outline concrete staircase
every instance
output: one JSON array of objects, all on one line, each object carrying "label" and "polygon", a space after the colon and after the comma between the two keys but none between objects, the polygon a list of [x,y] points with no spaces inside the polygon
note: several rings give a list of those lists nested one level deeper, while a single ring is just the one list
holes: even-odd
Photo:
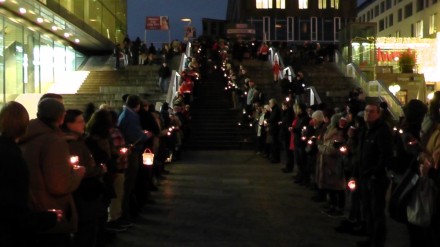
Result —
[{"label": "concrete staircase", "polygon": [[346,103],[349,93],[352,88],[356,87],[355,83],[351,77],[347,77],[342,74],[334,63],[326,63],[319,65],[303,65],[302,70],[305,75],[306,83],[310,86],[314,86],[316,89],[323,103],[327,103],[331,107],[343,107]]},{"label": "concrete staircase", "polygon": [[226,83],[222,77],[221,73],[217,71],[212,74],[201,83],[198,90],[198,94],[195,99],[192,108],[191,134],[188,142],[186,146],[190,149],[203,150],[224,149],[222,150],[239,149],[244,148],[247,144],[246,136],[244,136],[238,125],[241,116],[241,112],[237,110],[229,110],[232,106],[232,102],[230,94],[224,90]]},{"label": "concrete staircase", "polygon": [[272,69],[270,63],[259,60],[244,60],[240,63],[247,69],[250,80],[251,79],[255,81],[257,88],[260,88],[265,96],[265,100],[267,101],[271,98],[276,98],[280,103],[281,99],[281,90],[279,84],[273,84],[273,78]]},{"label": "concrete staircase", "polygon": [[149,66],[127,66],[124,70],[116,71],[91,71],[87,78],[78,90],[76,94],[63,94],[65,104],[67,109],[77,109],[84,110],[86,104],[90,102],[94,103],[97,108],[102,104],[106,104],[116,110],[120,110],[123,104],[122,97],[125,94],[136,94],[152,102],[161,101],[165,101],[165,94],[161,93],[157,84],[158,80],[157,70],[160,68],[156,65],[151,65]]}]

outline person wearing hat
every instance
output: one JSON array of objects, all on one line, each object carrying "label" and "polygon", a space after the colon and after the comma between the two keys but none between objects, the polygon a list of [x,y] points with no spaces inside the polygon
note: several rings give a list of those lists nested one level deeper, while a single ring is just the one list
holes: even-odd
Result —
[{"label": "person wearing hat", "polygon": [[[70,163],[69,147],[63,136],[62,132],[59,127],[64,122],[65,110],[64,106],[59,100],[52,98],[45,98],[39,102],[38,106],[37,119],[31,120],[28,126],[27,133],[21,140],[21,147],[23,155],[28,167],[30,180],[31,207],[39,211],[59,210],[62,216],[55,227],[38,235],[40,246],[69,246],[71,243],[71,234],[77,231],[77,214],[72,194],[78,187],[85,173],[85,168],[82,166],[77,167]],[[81,165],[81,159],[78,164]]]}]

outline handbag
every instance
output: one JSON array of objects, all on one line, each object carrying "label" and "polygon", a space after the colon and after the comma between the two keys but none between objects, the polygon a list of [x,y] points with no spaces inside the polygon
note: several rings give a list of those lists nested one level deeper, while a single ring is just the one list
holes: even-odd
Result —
[{"label": "handbag", "polygon": [[415,188],[418,181],[420,177],[416,171],[410,167],[403,175],[400,181],[392,192],[390,197],[388,210],[391,218],[399,222],[404,223],[408,223],[407,214],[407,207],[409,199],[410,199],[411,193]]},{"label": "handbag", "polygon": [[430,225],[432,217],[434,212],[435,204],[436,188],[433,181],[430,179],[425,177],[421,177],[418,181],[416,186],[411,195],[409,202],[407,206],[407,214],[408,222],[414,225],[422,227],[427,227]]}]

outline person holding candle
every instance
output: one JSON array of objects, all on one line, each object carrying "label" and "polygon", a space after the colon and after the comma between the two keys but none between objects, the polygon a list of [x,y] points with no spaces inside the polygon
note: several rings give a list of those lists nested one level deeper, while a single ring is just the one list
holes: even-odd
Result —
[{"label": "person holding candle", "polygon": [[0,193],[3,197],[0,201],[0,246],[26,246],[32,244],[32,236],[34,232],[49,229],[55,225],[57,221],[57,215],[52,212],[44,211],[38,212],[34,211],[29,207],[28,203],[30,199],[29,188],[29,175],[27,167],[21,151],[17,143],[25,133],[29,120],[29,115],[25,108],[18,102],[13,101],[6,103],[0,112],[0,156],[3,158],[0,166]]},{"label": "person holding candle", "polygon": [[65,114],[64,105],[58,100],[51,98],[47,98],[40,101],[38,105],[37,119],[31,120],[27,129],[27,133],[23,138],[21,142],[21,149],[29,170],[30,180],[31,205],[33,209],[42,211],[52,209],[62,210],[63,216],[61,220],[53,228],[38,235],[38,246],[57,246],[59,247],[71,245],[71,234],[77,231],[77,213],[72,194],[78,187],[85,173],[85,168],[81,167],[74,170],[69,161],[70,156],[69,147],[63,136],[59,126],[63,123]]},{"label": "person holding candle", "polygon": [[85,122],[82,111],[74,109],[68,109],[61,129],[64,131],[64,137],[69,145],[70,154],[78,160],[74,163],[79,166],[85,167],[86,171],[84,177],[79,187],[74,193],[75,204],[78,211],[78,231],[75,235],[74,240],[75,246],[92,246],[97,240],[100,219],[105,218],[106,214],[106,208],[102,201],[102,197],[104,190],[104,185],[101,179],[105,172],[105,167],[97,166],[93,158],[91,153],[84,140]]},{"label": "person holding candle", "polygon": [[154,135],[150,132],[146,131],[146,132],[142,129],[139,116],[137,112],[140,110],[141,104],[141,100],[139,96],[135,95],[129,95],[126,102],[126,106],[123,110],[118,119],[118,126],[125,139],[126,143],[133,146],[132,151],[128,156],[128,165],[125,172],[124,195],[122,206],[122,218],[125,220],[130,220],[132,216],[130,212],[130,196],[131,198],[135,186],[141,158],[141,154],[143,151],[144,143]]}]

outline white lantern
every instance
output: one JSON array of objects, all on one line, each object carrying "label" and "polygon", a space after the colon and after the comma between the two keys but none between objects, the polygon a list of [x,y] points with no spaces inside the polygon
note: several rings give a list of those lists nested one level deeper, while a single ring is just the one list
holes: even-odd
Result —
[{"label": "white lantern", "polygon": [[351,178],[348,183],[348,186],[351,191],[354,191],[356,188],[356,180],[353,178]]},{"label": "white lantern", "polygon": [[149,166],[153,165],[154,157],[154,153],[152,153],[150,149],[147,148],[142,155],[143,157],[143,164],[147,166]]}]

